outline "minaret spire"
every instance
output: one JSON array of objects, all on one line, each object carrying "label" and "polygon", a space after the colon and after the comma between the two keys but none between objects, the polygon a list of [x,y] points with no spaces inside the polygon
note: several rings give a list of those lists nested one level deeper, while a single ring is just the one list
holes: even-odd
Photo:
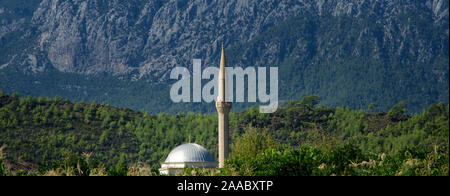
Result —
[{"label": "minaret spire", "polygon": [[226,62],[224,46],[223,42],[222,41],[221,57],[220,62],[218,84],[218,96],[217,101],[220,102],[225,102],[226,100],[226,78]]},{"label": "minaret spire", "polygon": [[216,107],[218,112],[218,122],[219,156],[219,167],[223,167],[226,159],[228,158],[229,148],[229,126],[228,128],[229,122],[229,114],[232,104],[231,102],[227,102],[226,96],[226,62],[225,51],[223,41],[222,43],[221,58],[220,63],[218,83],[218,95],[216,103]]}]

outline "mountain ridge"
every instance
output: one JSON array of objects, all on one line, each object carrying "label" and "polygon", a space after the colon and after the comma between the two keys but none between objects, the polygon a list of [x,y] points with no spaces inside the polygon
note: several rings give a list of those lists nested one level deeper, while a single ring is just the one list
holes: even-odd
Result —
[{"label": "mountain ridge", "polygon": [[[403,99],[409,102],[408,108],[414,111],[420,111],[432,103],[448,100],[448,2],[443,0],[413,1],[368,1],[364,0],[342,1],[219,1],[193,0],[185,2],[173,1],[114,1],[92,0],[66,1],[51,0],[33,1],[24,8],[10,0],[0,2],[0,20],[3,25],[0,29],[0,72],[4,73],[0,87],[8,92],[16,91],[26,94],[54,96],[47,89],[58,85],[41,86],[24,82],[11,87],[10,71],[19,72],[25,77],[33,77],[39,83],[45,73],[64,75],[57,72],[78,74],[82,77],[93,78],[111,77],[117,79],[114,83],[125,81],[142,81],[151,85],[161,84],[169,86],[171,82],[168,78],[171,69],[176,66],[192,67],[192,58],[201,58],[204,66],[218,66],[219,44],[225,41],[229,66],[278,66],[280,70],[280,100],[298,99],[311,94],[321,95],[323,104],[334,106],[344,104],[356,108],[366,108],[372,101],[379,105],[379,110],[386,110]],[[103,90],[102,95],[80,97],[91,100],[115,99],[109,103],[129,107],[120,103],[123,97],[110,98],[103,94],[110,92],[112,88]],[[151,111],[157,105],[141,103],[150,97],[146,95],[129,98],[139,102],[134,109],[145,109]],[[62,96],[77,100],[82,99],[58,87]],[[168,96],[167,89],[156,93],[160,96]],[[89,91],[77,91],[78,94],[97,94]],[[143,89],[138,89],[130,94],[136,94]],[[105,87],[109,84],[96,84]],[[75,82],[71,86],[80,86]]]}]

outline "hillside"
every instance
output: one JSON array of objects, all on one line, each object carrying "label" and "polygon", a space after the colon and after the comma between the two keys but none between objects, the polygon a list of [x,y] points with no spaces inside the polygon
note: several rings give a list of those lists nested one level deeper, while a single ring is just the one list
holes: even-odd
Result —
[{"label": "hillside", "polygon": [[[18,92],[22,95],[53,97],[57,95],[66,97],[73,101],[85,100],[138,110],[144,109],[154,114],[161,112],[214,112],[213,104],[174,104],[168,98],[171,81],[168,76],[173,67],[182,66],[192,68],[192,58],[201,58],[204,66],[218,66],[220,43],[225,42],[229,66],[279,66],[280,100],[297,100],[307,95],[316,94],[322,97],[320,104],[331,107],[346,105],[353,109],[366,109],[370,103],[377,103],[377,112],[386,111],[393,105],[403,100],[407,102],[408,111],[417,113],[437,102],[448,103],[449,87],[449,29],[448,0],[396,1],[355,0],[317,1],[312,0],[298,1],[263,1],[255,0],[245,1],[191,0],[182,2],[174,0],[145,1],[141,0],[110,1],[102,0],[82,0],[78,1],[56,0],[1,0],[0,8],[0,88],[8,93]],[[244,111],[249,104],[234,106],[234,111]]]},{"label": "hillside", "polygon": [[[133,163],[141,163],[149,167],[157,167],[165,158],[171,149],[178,145],[189,141],[197,143],[208,149],[217,158],[217,116],[213,114],[197,114],[193,113],[170,115],[162,113],[157,115],[99,104],[78,102],[70,102],[61,98],[29,97],[19,98],[18,94],[6,95],[0,92],[0,143],[6,164],[12,170],[23,169],[27,171],[35,171],[57,166],[69,157],[89,154],[91,162],[100,163],[107,167],[115,167],[119,164],[129,165]],[[351,143],[366,153],[373,154],[385,153],[391,156],[404,152],[405,149],[417,149],[421,157],[423,153],[436,152],[448,154],[449,123],[449,106],[442,103],[432,105],[428,110],[419,114],[405,115],[404,103],[397,104],[386,113],[367,113],[361,110],[352,110],[347,107],[330,108],[318,105],[319,97],[309,96],[297,102],[290,102],[274,114],[260,114],[255,106],[242,113],[231,113],[230,120],[232,143],[237,146],[242,137],[257,130],[261,133],[265,132],[284,148],[301,149],[309,146],[325,152],[333,151],[343,145]],[[242,152],[235,146],[232,153]],[[444,167],[448,162],[448,155],[445,163],[444,156]]]}]

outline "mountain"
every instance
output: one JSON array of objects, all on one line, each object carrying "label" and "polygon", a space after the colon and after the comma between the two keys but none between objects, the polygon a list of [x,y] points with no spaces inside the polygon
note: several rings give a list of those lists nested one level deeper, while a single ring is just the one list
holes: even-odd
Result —
[{"label": "mountain", "polygon": [[[192,58],[200,58],[204,66],[218,66],[220,42],[226,43],[228,66],[278,66],[280,100],[298,100],[307,95],[316,94],[322,97],[321,104],[329,106],[347,105],[353,108],[364,109],[372,102],[377,105],[376,111],[384,111],[404,99],[408,103],[407,108],[413,112],[421,111],[433,103],[441,101],[448,102],[449,94],[448,78],[449,66],[449,30],[448,1],[434,0],[377,1],[373,0],[299,1],[260,1],[256,0],[240,1],[196,0],[183,1],[167,0],[146,1],[142,0],[109,1],[105,0],[79,0],[75,1],[53,0],[0,0],[0,88],[7,92],[18,91],[21,95],[50,96],[60,95],[73,100],[86,100],[153,112],[214,111],[214,104],[173,103],[168,99],[170,86],[169,72],[176,66],[192,67]],[[235,110],[246,108],[249,104],[236,104]]]}]

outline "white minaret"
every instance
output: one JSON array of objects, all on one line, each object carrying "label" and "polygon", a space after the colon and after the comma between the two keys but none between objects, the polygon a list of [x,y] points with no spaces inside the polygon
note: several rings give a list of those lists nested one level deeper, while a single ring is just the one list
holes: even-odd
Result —
[{"label": "white minaret", "polygon": [[220,65],[218,83],[218,95],[216,103],[216,107],[218,112],[218,128],[219,136],[218,134],[219,144],[219,166],[220,168],[224,166],[225,161],[228,157],[229,149],[229,126],[228,128],[229,122],[229,114],[232,104],[231,102],[226,102],[226,63],[224,45],[222,42],[222,47]]}]

